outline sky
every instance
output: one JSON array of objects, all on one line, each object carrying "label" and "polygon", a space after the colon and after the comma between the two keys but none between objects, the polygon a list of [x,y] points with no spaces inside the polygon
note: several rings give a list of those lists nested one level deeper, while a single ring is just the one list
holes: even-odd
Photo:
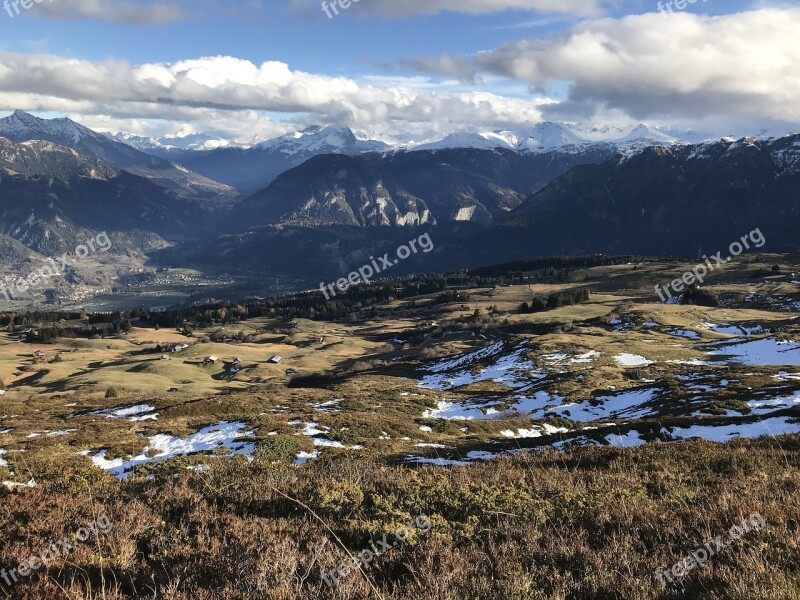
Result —
[{"label": "sky", "polygon": [[247,144],[315,124],[347,126],[375,137],[410,134],[418,138],[466,130],[520,129],[549,119],[595,127],[632,127],[641,122],[676,133],[690,131],[713,136],[800,132],[800,1],[727,0],[358,0],[269,0],[188,0],[4,0],[0,0],[0,116],[19,108],[44,117],[67,116],[97,130],[152,136],[202,132]]}]

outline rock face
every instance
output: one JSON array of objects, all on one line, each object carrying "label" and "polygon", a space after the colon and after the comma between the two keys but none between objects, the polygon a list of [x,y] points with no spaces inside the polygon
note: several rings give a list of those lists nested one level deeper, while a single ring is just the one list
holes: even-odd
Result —
[{"label": "rock face", "polygon": [[591,147],[582,152],[564,154],[558,151],[524,154],[508,150],[453,149],[389,153],[370,153],[357,156],[325,155],[316,157],[282,175],[270,186],[242,203],[237,210],[233,223],[244,219],[252,225],[297,225],[314,226],[337,225],[395,227],[466,222],[486,227],[506,220],[514,209],[521,205],[524,199],[576,165],[600,162],[614,155],[615,150],[609,147]]}]

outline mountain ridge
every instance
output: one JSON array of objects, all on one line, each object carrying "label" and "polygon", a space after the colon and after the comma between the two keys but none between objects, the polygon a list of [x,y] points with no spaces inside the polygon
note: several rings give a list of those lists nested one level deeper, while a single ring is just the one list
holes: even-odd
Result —
[{"label": "mountain ridge", "polygon": [[72,149],[80,153],[100,160],[112,166],[146,178],[191,200],[206,203],[210,201],[227,203],[238,197],[238,192],[231,187],[191,172],[169,161],[138,150],[131,146],[109,138],[67,118],[55,119],[41,119],[18,109],[10,116],[0,119],[0,136],[14,142],[47,141]]}]

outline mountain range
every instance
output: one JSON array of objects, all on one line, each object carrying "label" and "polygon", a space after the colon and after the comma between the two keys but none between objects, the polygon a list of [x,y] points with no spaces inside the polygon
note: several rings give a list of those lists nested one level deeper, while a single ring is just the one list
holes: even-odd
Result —
[{"label": "mountain range", "polygon": [[19,110],[0,120],[0,136],[14,142],[20,142],[37,140],[50,142],[73,149],[81,154],[98,159],[112,166],[146,178],[160,186],[165,187],[190,200],[205,203],[226,203],[240,195],[231,187],[204,177],[168,160],[151,155],[92,130],[67,118],[44,120]]},{"label": "mountain range", "polygon": [[[460,134],[402,148],[337,127],[313,127],[246,148],[189,149],[203,138],[161,149],[173,158],[164,157],[98,133],[68,119],[43,120],[19,111],[0,121],[0,231],[9,261],[25,259],[21,246],[48,257],[73,248],[82,235],[105,230],[116,236],[115,252],[148,253],[154,266],[193,267],[203,271],[306,278],[338,276],[404,242],[421,229],[430,232],[437,250],[400,265],[397,270],[442,270],[491,264],[538,255],[600,253],[696,255],[715,252],[759,226],[773,251],[795,251],[800,207],[800,134],[774,139],[719,139],[692,145],[645,126],[627,132],[609,128],[588,131],[561,124],[543,123],[518,131]],[[269,183],[248,193],[261,180]]]},{"label": "mountain range", "polygon": [[144,177],[111,166],[95,158],[83,155],[72,149],[46,141],[37,140],[15,143],[0,137],[0,233],[10,236],[36,252],[53,256],[74,249],[88,232],[118,232],[132,239],[142,233],[164,236],[177,240],[195,235],[206,227],[205,220],[192,202]]},{"label": "mountain range", "polygon": [[114,139],[128,143],[145,152],[183,164],[188,169],[236,188],[246,193],[253,193],[266,187],[281,174],[316,156],[324,154],[342,154],[352,156],[373,152],[422,152],[447,149],[506,150],[521,153],[557,152],[568,154],[626,151],[653,144],[679,144],[680,140],[643,124],[631,130],[607,127],[602,129],[584,129],[570,124],[545,122],[526,129],[455,133],[442,137],[415,141],[411,135],[396,136],[388,141],[372,139],[366,134],[355,135],[348,127],[313,126],[247,147],[241,146],[200,134],[151,139],[120,133],[112,135]]}]

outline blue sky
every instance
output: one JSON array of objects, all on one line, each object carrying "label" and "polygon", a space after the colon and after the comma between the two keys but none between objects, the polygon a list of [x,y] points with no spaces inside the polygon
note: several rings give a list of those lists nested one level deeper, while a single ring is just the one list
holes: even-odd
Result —
[{"label": "blue sky", "polygon": [[[375,132],[445,133],[460,129],[521,127],[546,119],[631,126],[638,121],[721,134],[737,128],[796,128],[800,61],[787,40],[800,38],[798,9],[787,3],[749,0],[700,0],[662,15],[655,0],[362,0],[329,20],[316,0],[226,3],[215,1],[46,0],[12,17],[0,10],[0,113],[20,108],[43,114],[65,114],[100,129],[125,130],[148,135],[203,129],[236,139],[263,138],[312,123],[335,123]],[[779,96],[761,107],[773,87]],[[789,89],[777,90],[779,82],[790,80]]]}]

